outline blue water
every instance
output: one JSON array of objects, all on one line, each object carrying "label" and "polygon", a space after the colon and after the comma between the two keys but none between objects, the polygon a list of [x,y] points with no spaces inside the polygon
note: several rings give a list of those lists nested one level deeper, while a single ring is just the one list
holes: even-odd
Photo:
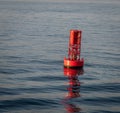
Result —
[{"label": "blue water", "polygon": [[[51,0],[29,2],[29,1],[24,2],[19,0],[19,2],[13,1],[0,1],[0,113],[76,113],[120,113],[120,44],[120,0],[104,0],[100,1],[94,0],[82,0],[74,1],[66,0],[66,2],[63,0],[59,1]],[[84,69],[84,73],[76,78],[71,78],[64,76],[63,63],[63,59],[67,54],[69,35],[69,29],[82,29],[82,46],[81,57],[84,57],[85,62]],[[67,96],[70,90],[70,87],[77,92],[75,97],[67,98]],[[77,83],[76,87],[70,85],[69,81],[73,80]]]}]

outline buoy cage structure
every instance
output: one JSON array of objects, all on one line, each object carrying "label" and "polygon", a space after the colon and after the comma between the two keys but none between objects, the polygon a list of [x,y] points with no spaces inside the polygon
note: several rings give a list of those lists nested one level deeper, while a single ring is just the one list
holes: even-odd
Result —
[{"label": "buoy cage structure", "polygon": [[68,58],[65,57],[64,60],[64,67],[67,68],[83,68],[84,63],[84,59],[82,58],[80,58],[81,48],[81,43],[82,31],[78,30],[70,30],[69,46],[68,49]]}]

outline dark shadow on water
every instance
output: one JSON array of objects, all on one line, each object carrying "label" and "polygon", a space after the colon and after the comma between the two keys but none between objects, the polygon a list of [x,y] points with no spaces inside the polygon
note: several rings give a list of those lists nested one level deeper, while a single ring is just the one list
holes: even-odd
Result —
[{"label": "dark shadow on water", "polygon": [[64,77],[65,75],[68,79],[68,86],[67,91],[68,89],[67,95],[65,95],[65,97],[63,101],[63,105],[65,106],[66,112],[67,113],[80,113],[82,109],[74,103],[70,100],[72,100],[81,96],[80,93],[80,88],[81,84],[78,78],[79,75],[83,75],[84,72],[83,69],[76,69],[64,68]]}]

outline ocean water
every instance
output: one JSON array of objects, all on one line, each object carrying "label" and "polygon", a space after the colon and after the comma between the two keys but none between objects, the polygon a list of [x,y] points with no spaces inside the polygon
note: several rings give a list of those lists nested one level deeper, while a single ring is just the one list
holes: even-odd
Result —
[{"label": "ocean water", "polygon": [[[120,113],[120,0],[104,0],[100,1],[94,0],[84,0],[72,1],[68,0],[64,1],[63,0],[59,1],[55,0],[45,1],[21,1],[0,1],[0,113]],[[67,56],[69,35],[69,29],[78,29],[82,30],[82,39],[81,58],[84,58],[85,61],[84,68],[79,76],[71,77],[65,76],[63,65],[63,58]],[[73,92],[72,96],[69,95]]]}]

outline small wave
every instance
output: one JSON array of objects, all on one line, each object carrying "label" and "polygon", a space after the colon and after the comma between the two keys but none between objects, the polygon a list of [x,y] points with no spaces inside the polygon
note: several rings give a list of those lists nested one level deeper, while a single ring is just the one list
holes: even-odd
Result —
[{"label": "small wave", "polygon": [[90,105],[98,106],[101,105],[99,106],[104,105],[105,105],[109,103],[112,103],[109,105],[113,106],[111,105],[119,105],[120,99],[120,97],[114,97],[108,98],[110,97],[106,98],[108,97],[99,97],[95,98],[97,97],[94,97],[90,98],[86,98],[82,100],[81,99],[82,103]]},{"label": "small wave", "polygon": [[14,74],[25,73],[32,72],[30,70],[26,69],[0,69],[0,73],[3,74]]},{"label": "small wave", "polygon": [[[120,93],[119,86],[120,88],[120,84],[116,83],[105,83],[103,84],[96,84],[92,85],[94,84],[90,85],[91,84],[83,86],[82,87],[83,92],[86,92],[95,91],[100,93],[105,92],[109,92],[113,93],[111,92],[115,93],[113,92]],[[116,90],[117,89],[119,90]]]},{"label": "small wave", "polygon": [[42,77],[38,76],[36,77],[29,77],[23,78],[27,80],[38,81],[59,81],[68,80],[63,77],[65,76],[58,76],[60,77],[54,76],[40,76]]},{"label": "small wave", "polygon": [[30,98],[19,98],[21,99],[12,100],[8,100],[0,101],[1,105],[0,103],[0,111],[2,111],[6,109],[6,110],[17,109],[21,108],[25,109],[30,107],[31,105],[32,108],[37,107],[39,107],[39,109],[43,109],[47,108],[56,107],[58,106],[59,102],[58,100],[46,99],[38,98],[40,99]]}]

